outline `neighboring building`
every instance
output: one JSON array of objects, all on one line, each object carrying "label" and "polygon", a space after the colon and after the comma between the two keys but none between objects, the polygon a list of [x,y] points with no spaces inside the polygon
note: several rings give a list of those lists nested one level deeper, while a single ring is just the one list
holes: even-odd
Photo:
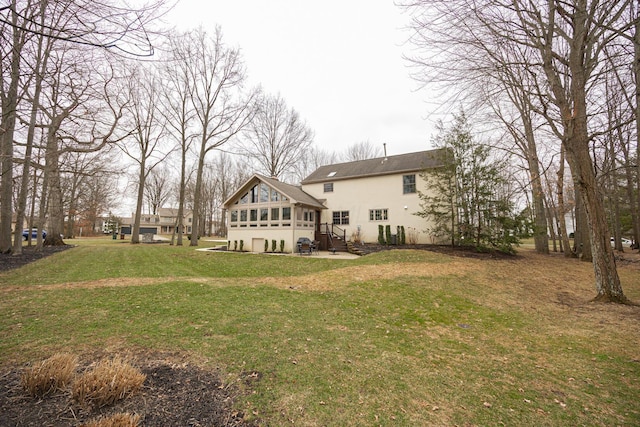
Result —
[{"label": "neighboring building", "polygon": [[[168,235],[172,235],[176,229],[178,216],[178,209],[170,208],[159,208],[157,215],[149,214],[142,214],[140,221],[140,234]],[[125,235],[130,235],[133,225],[135,216],[133,213],[131,218],[123,218],[120,230],[120,234]],[[185,211],[183,218],[183,234],[190,234],[192,229],[191,225],[193,220],[192,211]]]},{"label": "neighboring building", "polygon": [[[418,192],[426,193],[430,192],[420,175],[423,171],[441,166],[441,149],[323,166],[302,181],[301,186],[287,184],[256,174],[223,204],[228,212],[228,241],[244,240],[244,249],[259,252],[264,251],[264,240],[285,240],[285,251],[293,251],[298,238],[305,237],[318,241],[321,249],[339,246],[336,241],[355,239],[367,242],[377,242],[379,225],[390,225],[394,235],[398,226],[404,226],[406,234],[420,243],[435,243],[436,239],[424,231],[430,227],[425,219],[414,214],[420,210],[420,200]],[[286,212],[287,220],[282,218]]]}]

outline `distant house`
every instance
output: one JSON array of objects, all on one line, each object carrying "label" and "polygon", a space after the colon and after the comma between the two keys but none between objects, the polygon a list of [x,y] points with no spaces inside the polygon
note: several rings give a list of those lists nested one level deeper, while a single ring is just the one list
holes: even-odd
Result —
[{"label": "distant house", "polygon": [[[178,208],[159,208],[157,214],[142,214],[140,221],[140,234],[169,235],[173,234],[177,226],[178,212]],[[125,235],[130,235],[132,230],[135,217],[135,213],[129,218],[123,218],[120,228],[120,234]],[[191,211],[185,211],[183,218],[183,234],[187,235],[191,233],[193,217]]]},{"label": "distant house", "polygon": [[399,225],[418,243],[433,243],[437,239],[424,231],[429,228],[429,224],[415,213],[421,210],[418,191],[426,193],[430,192],[420,174],[424,171],[441,166],[441,149],[322,166],[302,181],[300,186],[282,183],[275,179],[255,174],[237,191],[224,204],[228,217],[228,238],[231,242],[243,240],[245,250],[260,252],[264,250],[264,240],[285,240],[285,251],[295,251],[297,240],[302,236],[319,242],[321,250],[343,245],[345,240],[356,239],[368,242],[377,242],[379,225],[391,226],[392,234],[396,234]]}]

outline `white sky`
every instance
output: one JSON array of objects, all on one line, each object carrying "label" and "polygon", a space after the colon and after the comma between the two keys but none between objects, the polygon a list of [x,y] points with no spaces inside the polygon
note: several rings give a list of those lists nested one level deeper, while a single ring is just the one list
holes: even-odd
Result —
[{"label": "white sky", "polygon": [[406,45],[408,17],[390,0],[327,0],[321,1],[294,0],[181,0],[167,18],[168,23],[182,29],[200,26],[212,34],[216,24],[221,26],[226,43],[240,48],[248,71],[250,85],[261,84],[266,93],[279,94],[294,108],[315,132],[315,145],[325,150],[341,152],[349,145],[367,140],[381,147],[386,142],[388,155],[418,151],[431,148],[430,139],[434,132],[424,91],[416,92],[418,85],[410,78],[407,63],[401,55],[409,52],[410,46]]}]

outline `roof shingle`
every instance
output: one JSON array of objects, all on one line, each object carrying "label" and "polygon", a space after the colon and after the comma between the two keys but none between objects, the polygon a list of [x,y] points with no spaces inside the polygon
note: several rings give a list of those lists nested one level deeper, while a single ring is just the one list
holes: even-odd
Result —
[{"label": "roof shingle", "polygon": [[380,175],[396,174],[407,172],[416,172],[431,168],[438,167],[443,165],[444,149],[435,149],[431,150],[404,154],[344,163],[322,166],[317,169],[301,182],[302,185],[307,184],[348,179]]}]

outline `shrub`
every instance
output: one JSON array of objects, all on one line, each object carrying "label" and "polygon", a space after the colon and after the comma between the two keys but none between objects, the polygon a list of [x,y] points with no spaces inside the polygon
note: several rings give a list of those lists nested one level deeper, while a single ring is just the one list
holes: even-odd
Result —
[{"label": "shrub", "polygon": [[386,225],[385,229],[386,239],[386,244],[389,245],[392,243],[391,227],[390,225]]},{"label": "shrub", "polygon": [[354,243],[359,244],[363,243],[362,242],[362,235],[361,230],[358,226],[358,229],[354,230],[351,235],[351,239]]},{"label": "shrub", "polygon": [[404,226],[400,226],[400,243],[403,245],[407,244],[406,243],[406,239],[405,228]]},{"label": "shrub", "polygon": [[284,252],[285,242],[285,240],[280,240],[280,251],[281,253]]},{"label": "shrub", "polygon": [[407,240],[409,244],[413,245],[417,244],[419,235],[419,231],[416,228],[410,227],[408,231],[408,233]]},{"label": "shrub", "polygon": [[123,361],[119,357],[112,360],[104,360],[100,362],[92,369],[84,373],[75,380],[72,386],[72,399],[77,402],[84,405],[98,407],[103,407],[112,404],[133,394],[139,390],[147,377],[140,370]]},{"label": "shrub", "polygon": [[231,241],[229,241],[231,240],[227,241],[227,250],[231,250]]},{"label": "shrub", "polygon": [[244,241],[242,240],[240,240],[240,241],[239,249],[242,253],[244,245]]},{"label": "shrub", "polygon": [[274,252],[275,254],[277,247],[277,242],[276,240],[272,240],[271,245],[272,252]]},{"label": "shrub", "polygon": [[378,225],[378,240],[379,244],[383,245],[385,244],[384,233],[384,228],[382,224]]},{"label": "shrub", "polygon": [[264,245],[264,252],[268,252],[269,246],[269,241],[266,239],[265,238]]},{"label": "shrub", "polygon": [[141,417],[138,415],[134,415],[126,413],[119,413],[106,417],[102,417],[96,420],[93,420],[87,423],[81,425],[80,427],[137,427],[140,425]]},{"label": "shrub", "polygon": [[236,251],[237,251],[238,243],[238,241],[236,240],[234,240],[234,246],[233,250]]},{"label": "shrub", "polygon": [[45,360],[25,370],[21,376],[21,383],[26,392],[33,397],[42,397],[61,389],[70,384],[75,372],[77,365],[77,357],[73,355],[65,353],[58,353]]}]

